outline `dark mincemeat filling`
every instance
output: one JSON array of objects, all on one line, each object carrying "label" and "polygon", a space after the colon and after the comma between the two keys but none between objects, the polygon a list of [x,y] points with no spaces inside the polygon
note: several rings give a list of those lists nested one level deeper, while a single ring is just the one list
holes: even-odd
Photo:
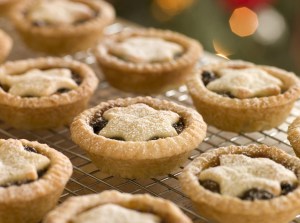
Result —
[{"label": "dark mincemeat filling", "polygon": [[[96,113],[93,118],[90,122],[89,125],[93,128],[93,132],[96,134],[100,134],[98,133],[107,125],[108,121],[103,118],[102,115],[104,112],[103,110],[103,113]],[[180,120],[172,125],[175,129],[178,135],[184,130],[185,126],[183,119],[184,118],[180,118]],[[122,138],[116,137],[114,138],[110,138],[116,140],[124,141],[124,139]],[[155,140],[159,139],[159,137],[155,137],[151,139],[149,140]]]},{"label": "dark mincemeat filling", "polygon": [[[79,86],[82,82],[82,78],[79,74],[75,73],[72,70],[72,78],[76,83]],[[54,94],[59,94],[66,93],[70,91],[70,89],[62,88],[63,89],[58,89],[56,93]],[[1,84],[1,81],[0,84],[0,89],[1,87],[3,91],[8,92],[10,88],[9,86]],[[29,96],[21,96],[24,97],[37,97],[35,96],[27,95]],[[49,70],[47,69],[41,69],[44,70]]]},{"label": "dark mincemeat filling", "polygon": [[[27,181],[19,181],[7,184],[1,185],[0,184],[0,188],[3,187],[5,188],[11,186],[19,186],[25,184],[27,184],[35,181],[29,180]],[[24,146],[24,150],[28,151],[29,152],[38,153],[36,149],[33,148],[28,146]],[[38,171],[38,178],[41,178],[47,171],[47,169],[43,169],[45,170]]]},{"label": "dark mincemeat filling", "polygon": [[[210,71],[203,71],[201,75],[201,78],[204,85],[206,86],[211,82],[217,79],[218,77],[214,72]],[[229,92],[225,92],[223,93],[217,93],[220,95],[225,96],[223,97],[236,98]]]},{"label": "dark mincemeat filling", "polygon": [[[206,71],[204,70],[201,75],[201,79],[204,85],[205,86],[206,86],[211,82],[219,78],[213,71]],[[225,97],[234,98],[236,97],[234,96],[229,92],[223,92],[221,93],[216,93],[223,96]],[[284,93],[286,91],[282,90],[281,90],[282,92],[280,93]]]},{"label": "dark mincemeat filling", "polygon": [[[254,188],[244,192],[244,194],[239,197],[240,199],[245,200],[251,200],[249,201],[258,200],[269,200],[275,197],[273,194],[267,191],[258,189],[256,188]],[[219,184],[213,181],[209,180],[205,180],[203,181],[199,181],[199,184],[205,188],[206,189],[211,191],[212,192],[221,194],[220,193],[220,188]],[[297,185],[293,185],[286,183],[281,183],[281,195],[286,195],[291,192],[297,188]]]}]

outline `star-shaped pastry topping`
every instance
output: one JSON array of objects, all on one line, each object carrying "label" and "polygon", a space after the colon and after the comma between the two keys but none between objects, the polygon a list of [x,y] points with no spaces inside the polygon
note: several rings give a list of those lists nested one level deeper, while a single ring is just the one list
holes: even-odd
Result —
[{"label": "star-shaped pastry topping", "polygon": [[158,223],[162,222],[161,218],[153,214],[149,213],[144,213],[129,209],[123,207],[118,205],[112,204],[107,204],[89,210],[80,214],[73,219],[72,222],[73,223],[121,223],[119,222],[126,223]]},{"label": "star-shaped pastry topping", "polygon": [[295,174],[280,164],[277,163],[270,159],[266,158],[251,158],[244,155],[237,155],[233,154],[231,155],[222,155],[220,158],[220,166],[209,168],[201,172],[199,178],[201,180],[212,180],[220,185],[220,190],[221,194],[226,195],[234,196],[236,197],[240,196],[245,192],[251,189],[259,189],[267,191],[271,193],[276,196],[281,194],[281,183],[297,183],[297,178]]},{"label": "star-shaped pastry topping", "polygon": [[235,97],[240,99],[256,97],[261,97],[268,96],[277,95],[281,93],[281,89],[282,83],[279,79],[274,77],[263,70],[258,68],[248,68],[244,69],[221,69],[217,71],[217,72],[220,77],[213,81],[208,84],[207,87],[210,90],[219,93],[229,93]]},{"label": "star-shaped pastry topping", "polygon": [[8,93],[18,96],[36,96],[34,97],[48,96],[56,92],[60,89],[74,89],[78,87],[76,83],[72,78],[72,74],[70,70],[61,68],[62,69],[54,69],[44,70],[34,69],[30,70],[23,74],[19,75],[13,75],[3,74],[0,78],[0,82],[5,85],[10,87]]},{"label": "star-shaped pastry topping", "polygon": [[50,164],[50,160],[45,156],[33,152],[29,152],[25,150],[22,144],[19,140],[7,139],[0,147],[0,185],[7,185],[12,184],[18,182],[23,182],[30,181],[38,179],[38,172],[47,168]]},{"label": "star-shaped pastry topping", "polygon": [[72,24],[78,21],[87,20],[93,17],[94,13],[92,9],[85,4],[78,2],[66,0],[38,0],[35,4],[30,10],[28,14],[28,19],[33,22],[42,22],[46,24],[55,25],[63,25]]},{"label": "star-shaped pastry topping", "polygon": [[160,110],[156,110],[152,108],[145,104],[139,103],[125,107],[115,107],[108,110],[102,115],[104,119],[108,120],[108,124],[99,132],[99,134],[108,138],[122,138],[126,141],[146,141],[156,137],[162,138],[175,136],[178,135],[172,124],[178,122],[180,117],[178,114],[171,111]]},{"label": "star-shaped pastry topping", "polygon": [[183,52],[183,47],[176,43],[165,40],[160,38],[152,37],[132,37],[122,41],[124,42],[117,43],[111,47],[110,52],[115,55],[127,61],[135,63],[160,62],[173,60],[175,55]]}]

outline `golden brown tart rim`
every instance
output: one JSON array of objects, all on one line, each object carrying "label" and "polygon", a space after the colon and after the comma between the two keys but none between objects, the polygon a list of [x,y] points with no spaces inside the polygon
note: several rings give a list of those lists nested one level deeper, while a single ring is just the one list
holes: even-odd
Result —
[{"label": "golden brown tart rim", "polygon": [[[168,30],[163,30],[152,28],[144,29],[146,28],[133,28],[135,29],[125,30],[113,35],[109,36],[101,41],[94,49],[94,53],[97,59],[100,64],[108,67],[120,69],[124,72],[134,72],[140,75],[144,75],[148,73],[160,75],[163,72],[168,72],[173,70],[177,70],[191,65],[194,65],[199,58],[203,51],[202,47],[200,43],[182,34],[178,33]],[[136,63],[130,62],[120,59],[115,56],[110,54],[108,51],[109,44],[117,41],[121,41],[132,36],[152,37],[156,37],[171,41],[180,45],[183,46],[185,51],[183,53],[180,57],[171,61],[152,63]]]},{"label": "golden brown tart rim", "polygon": [[[86,110],[76,117],[72,123],[70,128],[71,132],[72,140],[82,148],[88,152],[97,153],[107,157],[124,160],[129,159],[142,160],[167,158],[187,152],[197,147],[199,143],[203,140],[206,134],[206,125],[201,116],[196,111],[174,103],[169,101],[157,99],[149,97],[138,97],[134,98],[121,98],[100,103],[98,106]],[[107,108],[117,106],[127,106],[138,103],[144,103],[155,109],[166,110],[172,111],[180,115],[184,120],[186,125],[184,130],[177,136],[164,138],[156,140],[132,142],[134,141],[122,141],[110,139],[94,133],[92,128],[89,124],[92,118],[97,111],[103,108]],[[92,145],[98,145],[97,149]]]},{"label": "golden brown tart rim", "polygon": [[[21,143],[26,146],[33,148],[40,154],[50,158],[50,165],[45,173],[40,178],[35,181],[18,185],[13,185],[6,187],[0,187],[0,196],[1,212],[1,218],[4,217],[5,221],[12,222],[12,219],[23,219],[22,222],[31,222],[35,217],[34,216],[38,215],[40,219],[50,210],[49,205],[53,208],[58,200],[60,195],[58,192],[62,193],[63,190],[72,173],[72,165],[70,161],[66,156],[45,144],[42,144],[36,141],[29,141],[24,139],[20,139]],[[33,213],[34,211],[30,207],[33,205],[40,208],[39,213]],[[0,138],[0,145],[6,140]],[[12,215],[13,212],[13,216],[6,216],[6,214]],[[38,204],[35,202],[40,202],[42,203]],[[49,202],[46,204],[42,202]],[[30,213],[27,212],[31,209]],[[29,217],[32,220],[28,220]]]},{"label": "golden brown tart rim", "polygon": [[187,216],[185,216],[179,208],[171,202],[164,199],[151,196],[147,194],[143,194],[135,195],[117,192],[117,191],[112,190],[110,191],[105,191],[99,194],[89,195],[78,197],[74,197],[68,198],[65,202],[55,209],[48,214],[42,223],[66,223],[70,221],[73,217],[85,211],[93,208],[99,206],[107,204],[114,204],[122,206],[131,209],[145,212],[155,214],[162,218],[164,223],[193,223]]},{"label": "golden brown tart rim", "polygon": [[290,125],[288,128],[288,139],[295,153],[299,158],[300,156],[300,117],[297,117]]},{"label": "golden brown tart rim", "polygon": [[[250,217],[258,217],[261,219],[265,219],[265,222],[274,222],[266,218],[272,216],[275,220],[276,216],[288,214],[291,220],[294,218],[300,209],[300,185],[293,191],[286,195],[284,195],[268,200],[244,201],[236,197],[226,196],[209,191],[199,184],[199,180],[196,175],[200,173],[202,169],[213,166],[220,155],[227,154],[242,154],[254,157],[261,157],[270,158],[276,162],[280,163],[286,167],[292,168],[296,175],[299,182],[300,164],[300,160],[275,147],[264,145],[258,145],[252,144],[248,146],[235,146],[221,147],[217,149],[211,150],[202,154],[185,167],[179,178],[181,187],[186,195],[193,201],[196,206],[201,204],[203,208],[211,209],[215,216],[205,216],[214,219],[217,215],[217,220],[228,215],[232,215],[240,217],[245,216],[245,222],[253,222]],[[239,222],[232,218],[232,222]],[[292,211],[295,215],[288,213]]]}]

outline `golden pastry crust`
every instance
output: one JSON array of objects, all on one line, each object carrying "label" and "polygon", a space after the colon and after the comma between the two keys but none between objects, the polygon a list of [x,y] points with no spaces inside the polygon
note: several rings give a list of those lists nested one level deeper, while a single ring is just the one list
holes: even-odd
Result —
[{"label": "golden pastry crust", "polygon": [[3,16],[9,15],[9,14],[15,6],[25,0],[0,0],[0,15],[5,15]]},{"label": "golden pastry crust", "polygon": [[29,0],[16,7],[11,15],[12,20],[17,30],[20,34],[27,45],[34,50],[45,52],[50,54],[57,55],[72,53],[82,50],[84,50],[95,45],[98,40],[102,37],[104,28],[111,23],[112,23],[115,17],[115,13],[112,6],[104,1],[82,0],[72,0],[70,1],[79,2],[85,4],[92,8],[98,15],[94,18],[81,24],[75,25],[51,26],[35,26],[27,19],[23,12],[36,3],[34,0]]},{"label": "golden pastry crust", "polygon": [[[300,81],[294,74],[275,67],[256,65],[248,62],[240,61],[227,61],[212,65],[208,65],[201,68],[187,83],[188,88],[194,104],[196,108],[201,114],[206,122],[223,130],[237,132],[249,132],[265,130],[278,126],[287,118],[295,102],[300,95]],[[205,87],[201,79],[200,74],[205,70],[219,69],[220,68],[259,68],[267,72],[273,76],[279,79],[283,82],[283,93],[274,96],[254,98],[241,99],[225,97],[209,90]]]},{"label": "golden pastry crust", "polygon": [[201,171],[206,168],[218,165],[219,156],[225,154],[243,154],[252,157],[264,157],[269,158],[295,172],[299,181],[300,162],[298,158],[292,156],[275,147],[271,147],[264,145],[250,145],[248,146],[232,146],[216,149],[202,154],[186,167],[180,176],[180,181],[183,191],[193,202],[200,214],[205,217],[213,220],[217,222],[228,223],[275,223],[283,223],[290,222],[300,212],[300,189],[299,185],[295,190],[286,195],[284,195],[268,200],[245,201],[235,197],[227,196],[223,196],[217,193],[212,192],[199,185],[198,176]]},{"label": "golden pastry crust", "polygon": [[[106,38],[95,48],[94,52],[98,62],[107,80],[112,86],[125,91],[141,93],[159,93],[179,86],[185,83],[185,82],[190,75],[199,58],[202,53],[202,47],[198,42],[181,34],[166,30],[160,30],[151,28],[149,29],[141,29],[127,30]],[[178,58],[170,61],[151,63],[132,63],[118,58],[109,53],[109,47],[116,42],[124,40],[131,37],[152,37],[161,38],[168,41],[176,43],[184,48],[183,54]]]},{"label": "golden pastry crust", "polygon": [[171,202],[160,198],[156,198],[151,196],[147,194],[141,195],[133,195],[119,192],[115,191],[106,191],[99,194],[83,196],[79,197],[74,197],[70,198],[58,207],[49,213],[44,220],[43,223],[69,223],[72,218],[86,210],[89,210],[98,206],[109,204],[114,204],[119,205],[126,208],[136,210],[141,212],[150,213],[154,214],[160,217],[164,223],[193,223],[190,219],[182,213],[182,211]]},{"label": "golden pastry crust", "polygon": [[[25,140],[20,140],[22,144],[33,148],[37,150],[37,152],[49,158],[51,162],[51,164],[44,175],[36,181],[18,186],[0,187],[0,222],[11,223],[35,223],[40,221],[48,211],[50,211],[56,204],[66,184],[72,173],[72,165],[68,158],[61,153],[51,148],[45,144],[41,144],[37,142],[32,142]],[[1,139],[0,144],[2,144],[5,140]]]},{"label": "golden pastry crust", "polygon": [[86,64],[71,60],[66,60],[59,58],[50,58],[42,58],[23,60],[12,62],[7,62],[0,67],[0,73],[9,74],[19,74],[35,68],[45,69],[58,68],[68,68],[81,77],[82,80],[80,85],[76,89],[63,93],[54,94],[49,96],[41,97],[21,97],[10,94],[0,89],[0,118],[17,128],[24,129],[54,128],[59,126],[69,124],[75,116],[85,109],[91,96],[99,83],[93,71]]},{"label": "golden pastry crust", "polygon": [[[114,175],[131,178],[144,178],[167,174],[185,162],[191,151],[201,143],[206,134],[206,125],[203,121],[202,117],[194,110],[163,100],[156,99],[149,97],[138,97],[136,98],[117,99],[102,103],[95,107],[85,111],[75,118],[71,125],[71,133],[73,141],[86,151],[95,165],[104,172]],[[94,116],[97,112],[102,115],[104,111],[112,107],[125,107],[137,103],[144,103],[157,110],[167,110],[172,111],[180,115],[184,121],[185,127],[183,131],[178,136],[146,141],[122,141],[110,139],[94,133],[90,123]]]},{"label": "golden pastry crust", "polygon": [[296,156],[300,157],[300,117],[299,117],[295,119],[289,127],[288,130],[288,140],[289,140],[292,147],[296,155]]},{"label": "golden pastry crust", "polygon": [[[12,48],[13,42],[11,38],[6,33],[0,29],[0,50],[1,48],[0,53],[0,63],[2,63],[6,58],[10,52]],[[1,5],[0,7],[1,9]]]}]

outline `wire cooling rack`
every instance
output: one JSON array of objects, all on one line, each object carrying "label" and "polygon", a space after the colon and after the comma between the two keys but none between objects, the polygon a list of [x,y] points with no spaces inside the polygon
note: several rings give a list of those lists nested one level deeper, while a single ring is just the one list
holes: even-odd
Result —
[{"label": "wire cooling rack", "polygon": [[[143,193],[148,193],[152,195],[170,200],[177,204],[195,223],[208,223],[209,221],[197,214],[188,198],[183,193],[179,185],[178,178],[183,167],[179,168],[168,175],[149,179],[137,180],[125,179],[104,174],[94,166],[84,152],[77,147],[70,139],[70,133],[68,127],[62,127],[57,129],[33,131],[27,131],[15,129],[5,123],[0,122],[0,138],[24,138],[30,140],[36,140],[60,151],[69,157],[73,165],[73,174],[64,191],[61,197],[60,202],[71,196],[75,196],[96,193],[106,190],[113,189],[120,191],[134,194]],[[291,154],[294,154],[287,139],[287,129],[296,116],[300,116],[300,101],[298,101],[287,120],[279,127],[266,131],[243,134],[222,131],[209,125],[206,137],[199,147],[194,150],[186,164],[205,151],[223,146],[233,145],[264,144],[278,147]],[[132,94],[121,92],[111,87],[104,79],[95,62],[95,59],[90,51],[65,56],[66,59],[73,58],[88,64],[94,69],[100,80],[100,83],[91,101],[90,106],[94,106],[103,101],[120,97],[137,96]],[[12,60],[36,57],[45,55],[33,52],[26,48],[21,41],[8,21],[0,18],[0,27],[8,32],[14,38],[14,47],[9,59]],[[187,106],[192,107],[192,102],[184,85],[177,89],[166,92],[164,95],[155,95],[155,97],[171,100]],[[122,29],[131,27],[123,22],[116,22],[105,30],[107,34],[115,33]],[[210,54],[206,54],[200,61],[200,64],[210,63],[218,59]],[[300,218],[293,221],[295,223],[300,223]]]}]

